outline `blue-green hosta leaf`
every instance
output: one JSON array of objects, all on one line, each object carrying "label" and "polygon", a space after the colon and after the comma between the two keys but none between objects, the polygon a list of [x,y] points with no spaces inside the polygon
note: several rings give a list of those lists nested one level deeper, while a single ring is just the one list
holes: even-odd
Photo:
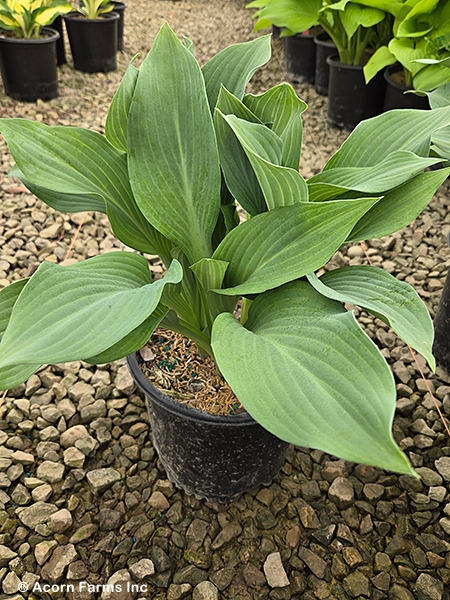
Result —
[{"label": "blue-green hosta leaf", "polygon": [[[244,104],[279,136],[283,143],[282,157],[281,164],[294,169],[298,171],[300,162],[302,139],[302,123],[301,114],[307,109],[307,104],[298,98],[290,84],[283,83],[272,88],[263,94],[256,96],[248,94],[243,99]],[[227,113],[221,109],[223,113]]]},{"label": "blue-green hosta leaf", "polygon": [[128,180],[127,156],[110,144],[105,137],[96,132],[76,127],[48,126],[38,122],[21,119],[1,119],[0,124],[0,131],[7,141],[11,153],[24,177],[24,184],[31,184],[30,189],[38,195],[42,191],[42,199],[58,210],[68,210],[75,213],[84,210],[99,210],[105,206],[115,234],[124,244],[143,252],[154,253],[154,247],[160,242],[156,238],[154,229],[146,220],[136,205]]},{"label": "blue-green hosta leaf", "polygon": [[439,162],[439,159],[421,157],[409,151],[399,150],[391,153],[382,160],[377,165],[365,167],[334,167],[311,177],[307,184],[320,183],[326,183],[330,185],[340,186],[346,190],[354,190],[370,194],[378,194],[394,188],[404,183],[430,166]]},{"label": "blue-green hosta leaf", "polygon": [[341,187],[336,185],[324,183],[317,183],[311,182],[311,177],[307,182],[309,193],[309,200],[313,202],[319,202],[336,199],[343,195],[347,191],[346,188]]},{"label": "blue-green hosta leaf", "polygon": [[131,185],[139,208],[153,226],[176,245],[180,247],[192,263],[212,254],[211,239],[220,210],[220,193],[221,179],[218,154],[213,125],[203,78],[200,67],[192,54],[176,37],[166,23],[156,37],[151,50],[141,66],[129,114],[128,135],[128,161]]},{"label": "blue-green hosta leaf", "polygon": [[139,71],[131,62],[128,67],[114,96],[108,111],[105,126],[105,134],[110,143],[118,149],[126,152],[127,148],[127,124],[129,111],[136,84],[139,75]]},{"label": "blue-green hosta leaf", "polygon": [[267,211],[265,200],[260,186],[250,162],[244,150],[233,132],[220,114],[233,114],[250,122],[261,123],[259,119],[240,101],[222,86],[217,102],[217,109],[214,114],[214,122],[222,171],[227,188],[232,195],[250,216]]},{"label": "blue-green hosta leaf", "polygon": [[160,303],[150,316],[136,328],[118,342],[103,352],[94,356],[84,359],[86,362],[94,364],[101,364],[114,361],[135,352],[144,346],[150,338],[154,331],[159,325],[168,312],[168,308],[164,306]]},{"label": "blue-green hosta leaf", "polygon": [[100,354],[126,336],[151,315],[158,305],[164,286],[168,283],[178,283],[182,277],[182,270],[178,261],[173,261],[165,277],[152,283],[146,259],[139,255],[125,252],[116,252],[103,255],[66,267],[47,262],[41,265],[22,291],[15,304],[7,327],[0,344],[0,368],[15,364],[58,363],[87,358]]},{"label": "blue-green hosta leaf", "polygon": [[345,459],[410,474],[412,470],[406,458],[393,441],[391,427],[395,409],[396,391],[393,377],[379,350],[358,326],[352,313],[347,313],[340,303],[325,298],[304,281],[297,281],[259,296],[251,306],[247,323],[243,327],[231,314],[222,313],[215,321],[212,334],[212,347],[220,370],[247,411],[264,427],[280,438],[296,445],[317,448]]},{"label": "blue-green hosta leaf", "polygon": [[261,293],[303,276],[323,266],[339,248],[355,224],[370,207],[377,202],[379,198],[365,198],[354,200],[346,200],[318,203],[299,203],[291,206],[278,208],[256,216],[240,225],[228,233],[213,255],[215,259],[229,262],[224,284],[228,288],[215,291],[228,295]]},{"label": "blue-green hosta leaf", "polygon": [[380,201],[362,216],[352,231],[347,241],[357,241],[377,238],[386,236],[398,231],[412,222],[427,205],[436,191],[450,174],[450,168],[445,168],[434,171],[422,173],[416,176],[398,188],[388,191]]},{"label": "blue-green hosta leaf", "polygon": [[450,83],[448,83],[431,92],[427,93],[431,109],[441,108],[450,106]]},{"label": "blue-green hosta leaf", "polygon": [[267,207],[271,210],[278,207],[291,205],[300,202],[308,201],[308,189],[305,181],[298,171],[281,165],[281,151],[279,156],[278,151],[280,138],[266,126],[240,119],[234,115],[224,115],[216,109],[216,114],[223,118],[231,129],[240,143],[253,169],[264,196]]},{"label": "blue-green hosta leaf", "polygon": [[255,72],[270,59],[271,53],[270,35],[266,35],[247,42],[235,44],[224,49],[211,58],[202,68],[208,99],[212,111],[216,105],[217,99],[222,85],[239,99],[243,97],[246,86]]},{"label": "blue-green hosta leaf", "polygon": [[450,107],[432,110],[401,109],[389,111],[380,115],[362,122],[354,129],[339,149],[326,164],[324,170],[339,167],[368,167],[375,166],[391,153],[400,150],[410,151],[424,157],[429,156],[430,138],[435,131],[450,124]]},{"label": "blue-green hosta leaf", "polygon": [[209,307],[212,322],[219,313],[226,312],[232,312],[238,300],[238,296],[226,296],[217,294],[213,290],[221,287],[228,267],[227,262],[210,259],[203,259],[190,267],[195,275],[196,279],[207,298],[205,305]]},{"label": "blue-green hosta leaf", "polygon": [[85,194],[63,194],[60,192],[55,192],[37,185],[28,180],[16,164],[7,175],[11,177],[16,177],[36,196],[49,206],[61,212],[76,212],[93,211],[107,213],[107,207],[105,202],[100,196],[96,197]]},{"label": "blue-green hosta leaf", "polygon": [[[433,149],[438,155],[450,161],[450,125],[434,132],[432,139],[433,145],[434,143]],[[436,109],[450,106],[450,83],[441,86],[435,90],[427,93],[431,109]]]},{"label": "blue-green hosta leaf", "polygon": [[432,150],[441,157],[450,162],[450,127],[447,127],[437,131],[433,134],[432,141]]},{"label": "blue-green hosta leaf", "polygon": [[[18,297],[28,280],[27,278],[13,283],[0,291],[0,341],[9,321],[13,307]],[[37,370],[42,365],[39,364],[35,365],[17,365],[5,367],[0,369],[0,389],[4,390],[12,388],[23,382]]]},{"label": "blue-green hosta leaf", "polygon": [[408,284],[399,280],[380,268],[371,266],[352,266],[338,269],[327,272],[319,279],[313,274],[308,275],[308,280],[319,293],[331,299],[357,305],[383,319],[405,343],[409,345],[425,357],[434,371],[435,362],[432,352],[432,347],[434,331],[432,321],[425,305],[412,287]]},{"label": "blue-green hosta leaf", "polygon": [[0,292],[0,341],[8,324],[14,305],[22,290],[28,281],[28,277],[19,281],[17,281],[4,288]]}]

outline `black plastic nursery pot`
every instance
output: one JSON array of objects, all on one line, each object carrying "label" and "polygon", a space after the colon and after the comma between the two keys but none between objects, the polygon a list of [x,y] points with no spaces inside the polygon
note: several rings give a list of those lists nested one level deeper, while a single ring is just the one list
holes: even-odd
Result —
[{"label": "black plastic nursery pot", "polygon": [[379,115],[383,110],[386,82],[381,71],[366,85],[362,66],[347,65],[339,62],[338,56],[330,56],[326,59],[330,69],[328,96],[329,102],[327,120],[330,125],[351,130],[363,120]]},{"label": "black plastic nursery pot", "polygon": [[450,374],[450,270],[447,274],[442,293],[438,306],[434,320],[434,331],[433,354],[436,360],[437,365]]},{"label": "black plastic nursery pot", "polygon": [[404,108],[423,109],[428,109],[430,108],[427,96],[419,96],[413,93],[404,93],[411,89],[404,84],[394,79],[395,74],[400,72],[403,68],[401,65],[395,64],[385,69],[384,73],[384,77],[386,81],[386,89],[383,110],[385,112],[392,109]]},{"label": "black plastic nursery pot", "polygon": [[118,50],[121,51],[123,50],[124,22],[125,22],[125,9],[127,6],[127,4],[123,2],[113,1],[114,8],[113,11],[119,14],[118,29]]},{"label": "black plastic nursery pot", "polygon": [[271,30],[273,39],[279,39],[281,31],[282,28],[275,25],[272,25]]},{"label": "black plastic nursery pot", "polygon": [[282,38],[286,72],[286,77],[290,82],[301,83],[314,83],[315,78],[316,60],[316,45],[314,42],[314,35],[304,33]]},{"label": "black plastic nursery pot", "polygon": [[56,43],[56,47],[57,63],[58,66],[64,64],[67,62],[66,58],[64,38],[62,17],[58,16],[53,22],[51,26],[53,30],[54,29],[58,32],[60,36]]},{"label": "black plastic nursery pot", "polygon": [[321,33],[313,39],[316,45],[315,85],[315,89],[318,94],[328,96],[329,76],[329,66],[327,62],[328,57],[336,54],[337,49],[333,41],[329,37],[327,33]]},{"label": "black plastic nursery pot", "polygon": [[153,444],[170,481],[190,495],[194,495],[199,499],[224,503],[234,501],[244,493],[262,484],[269,484],[277,474],[284,463],[289,444],[276,437],[263,428],[246,413],[228,416],[211,414],[182,404],[162,393],[152,385],[142,372],[135,353],[127,358],[129,369],[136,383],[145,396],[150,420]]},{"label": "black plastic nursery pot", "polygon": [[96,19],[88,19],[75,12],[63,16],[65,22],[75,69],[85,72],[109,72],[117,69],[118,31],[119,14],[113,12],[107,13]]},{"label": "black plastic nursery pot", "polygon": [[0,71],[4,87],[5,94],[17,100],[33,102],[39,99],[49,100],[58,96],[56,45],[60,35],[55,29],[44,27],[40,38],[27,39],[0,36]]}]

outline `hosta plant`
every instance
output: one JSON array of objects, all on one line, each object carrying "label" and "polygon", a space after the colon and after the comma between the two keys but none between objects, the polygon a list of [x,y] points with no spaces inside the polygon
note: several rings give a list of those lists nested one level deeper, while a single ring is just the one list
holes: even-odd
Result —
[{"label": "hosta plant", "polygon": [[398,3],[402,0],[254,0],[247,7],[258,9],[255,14],[257,20],[255,27],[256,31],[274,24],[282,28],[281,36],[288,36],[296,34],[308,29],[314,25],[320,25],[333,41],[336,46],[340,62],[344,64],[355,65],[361,65],[366,62],[368,55],[384,44],[388,42],[392,34],[392,17],[387,7]]},{"label": "hosta plant", "polygon": [[0,29],[11,31],[19,38],[39,38],[43,27],[51,24],[57,16],[72,11],[73,7],[67,2],[63,0],[0,0]]},{"label": "hosta plant", "polygon": [[[370,59],[364,69],[365,78],[367,82],[381,70],[397,62],[402,65],[406,85],[413,89],[428,92],[450,81],[450,3],[446,0],[404,0],[400,4],[396,2],[388,3],[386,8],[394,18],[393,26],[389,43],[379,47]],[[385,0],[372,0],[376,2],[385,2]]]},{"label": "hosta plant", "polygon": [[[396,397],[395,380],[378,347],[364,332],[343,303],[357,304],[389,324],[404,341],[423,354],[433,368],[431,321],[424,304],[410,286],[374,266],[356,266],[320,271],[343,244],[388,235],[407,225],[421,212],[450,170],[424,171],[440,159],[429,157],[430,137],[436,129],[450,124],[450,107],[431,111],[396,110],[360,124],[318,174],[306,182],[299,171],[304,104],[285,82],[259,95],[245,94],[246,85],[255,70],[270,58],[270,38],[266,36],[224,49],[200,68],[189,41],[180,42],[167,24],[162,27],[140,68],[130,65],[112,102],[104,135],[81,128],[53,126],[22,119],[0,119],[0,130],[16,163],[12,173],[45,203],[61,211],[101,211],[108,215],[114,234],[133,251],[107,253],[66,267],[44,261],[30,279],[14,282],[0,293],[0,389],[18,385],[44,364],[78,360],[105,363],[140,349],[158,325],[193,339],[202,354],[211,356],[247,411],[270,432],[293,444],[317,448],[347,459],[412,474],[408,461],[390,434]],[[165,276],[153,283],[145,254],[159,255],[167,269]],[[236,303],[241,302],[240,320],[235,317]]]},{"label": "hosta plant", "polygon": [[75,6],[77,12],[78,12],[88,19],[97,19],[103,14],[110,12],[114,9],[113,3],[108,0],[80,0],[79,4]]}]

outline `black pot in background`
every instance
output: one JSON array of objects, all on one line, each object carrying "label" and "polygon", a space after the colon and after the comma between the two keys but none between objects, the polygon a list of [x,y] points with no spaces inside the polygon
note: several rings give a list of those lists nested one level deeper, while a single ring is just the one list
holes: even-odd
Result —
[{"label": "black pot in background", "polygon": [[271,29],[272,31],[272,35],[273,39],[279,39],[281,31],[281,27],[275,26],[277,25],[272,25]]},{"label": "black pot in background", "polygon": [[0,70],[4,86],[5,94],[17,100],[34,102],[38,99],[48,100],[57,97],[58,91],[56,45],[60,34],[52,28],[44,27],[40,38],[32,39],[25,39],[9,37],[0,37]]},{"label": "black pot in background", "polygon": [[124,12],[127,5],[126,3],[112,0],[114,7],[113,11],[119,14],[118,29],[118,50],[121,51],[123,50],[123,45],[124,23]]},{"label": "black pot in background", "polygon": [[63,23],[61,15],[54,20],[51,26],[54,29],[58,32],[60,36],[56,43],[56,47],[57,63],[58,66],[67,63],[66,59],[63,28]]},{"label": "black pot in background", "polygon": [[286,69],[286,77],[288,81],[298,83],[314,83],[316,63],[316,46],[314,42],[314,36],[311,34],[299,34],[282,38]]},{"label": "black pot in background", "polygon": [[429,109],[430,108],[427,95],[423,97],[412,93],[403,93],[410,89],[405,85],[393,79],[392,75],[397,72],[401,71],[403,68],[399,63],[386,68],[384,72],[384,77],[386,81],[386,89],[383,110],[385,112],[392,109],[402,108],[425,109]]},{"label": "black pot in background", "polygon": [[355,66],[340,63],[338,56],[331,56],[326,59],[330,69],[328,97],[329,101],[327,121],[330,125],[351,130],[362,121],[382,113],[384,101],[386,82],[381,71],[366,85],[362,66]]},{"label": "black pot in background", "polygon": [[316,47],[315,85],[315,89],[318,94],[326,96],[328,95],[329,78],[329,66],[327,62],[328,57],[336,54],[337,49],[334,43],[327,34],[323,32],[316,36],[314,40]]},{"label": "black pot in background", "polygon": [[[450,374],[450,271],[448,271],[434,320],[434,331],[433,354],[436,360],[437,365]],[[450,233],[447,239],[450,246]]]},{"label": "black pot in background", "polygon": [[187,406],[176,401],[157,390],[141,372],[135,354],[127,357],[128,365],[135,381],[146,397],[150,420],[153,444],[166,471],[169,480],[188,494],[193,494],[199,499],[203,498],[224,503],[234,501],[244,493],[262,484],[269,484],[278,473],[285,460],[288,444],[278,439],[253,420],[248,413],[227,416],[210,414]]},{"label": "black pot in background", "polygon": [[96,19],[88,19],[80,15],[80,13],[75,12],[64,15],[64,18],[75,69],[85,72],[107,72],[116,70],[117,66],[118,28],[119,15],[114,12],[107,13]]}]

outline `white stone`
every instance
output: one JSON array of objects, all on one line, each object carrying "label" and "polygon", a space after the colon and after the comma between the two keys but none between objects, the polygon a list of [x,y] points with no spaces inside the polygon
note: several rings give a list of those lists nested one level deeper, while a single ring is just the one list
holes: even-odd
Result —
[{"label": "white stone", "polygon": [[281,560],[281,556],[279,552],[276,552],[269,555],[266,560],[263,567],[266,578],[268,583],[270,587],[275,588],[287,587],[290,583],[283,565]]}]

